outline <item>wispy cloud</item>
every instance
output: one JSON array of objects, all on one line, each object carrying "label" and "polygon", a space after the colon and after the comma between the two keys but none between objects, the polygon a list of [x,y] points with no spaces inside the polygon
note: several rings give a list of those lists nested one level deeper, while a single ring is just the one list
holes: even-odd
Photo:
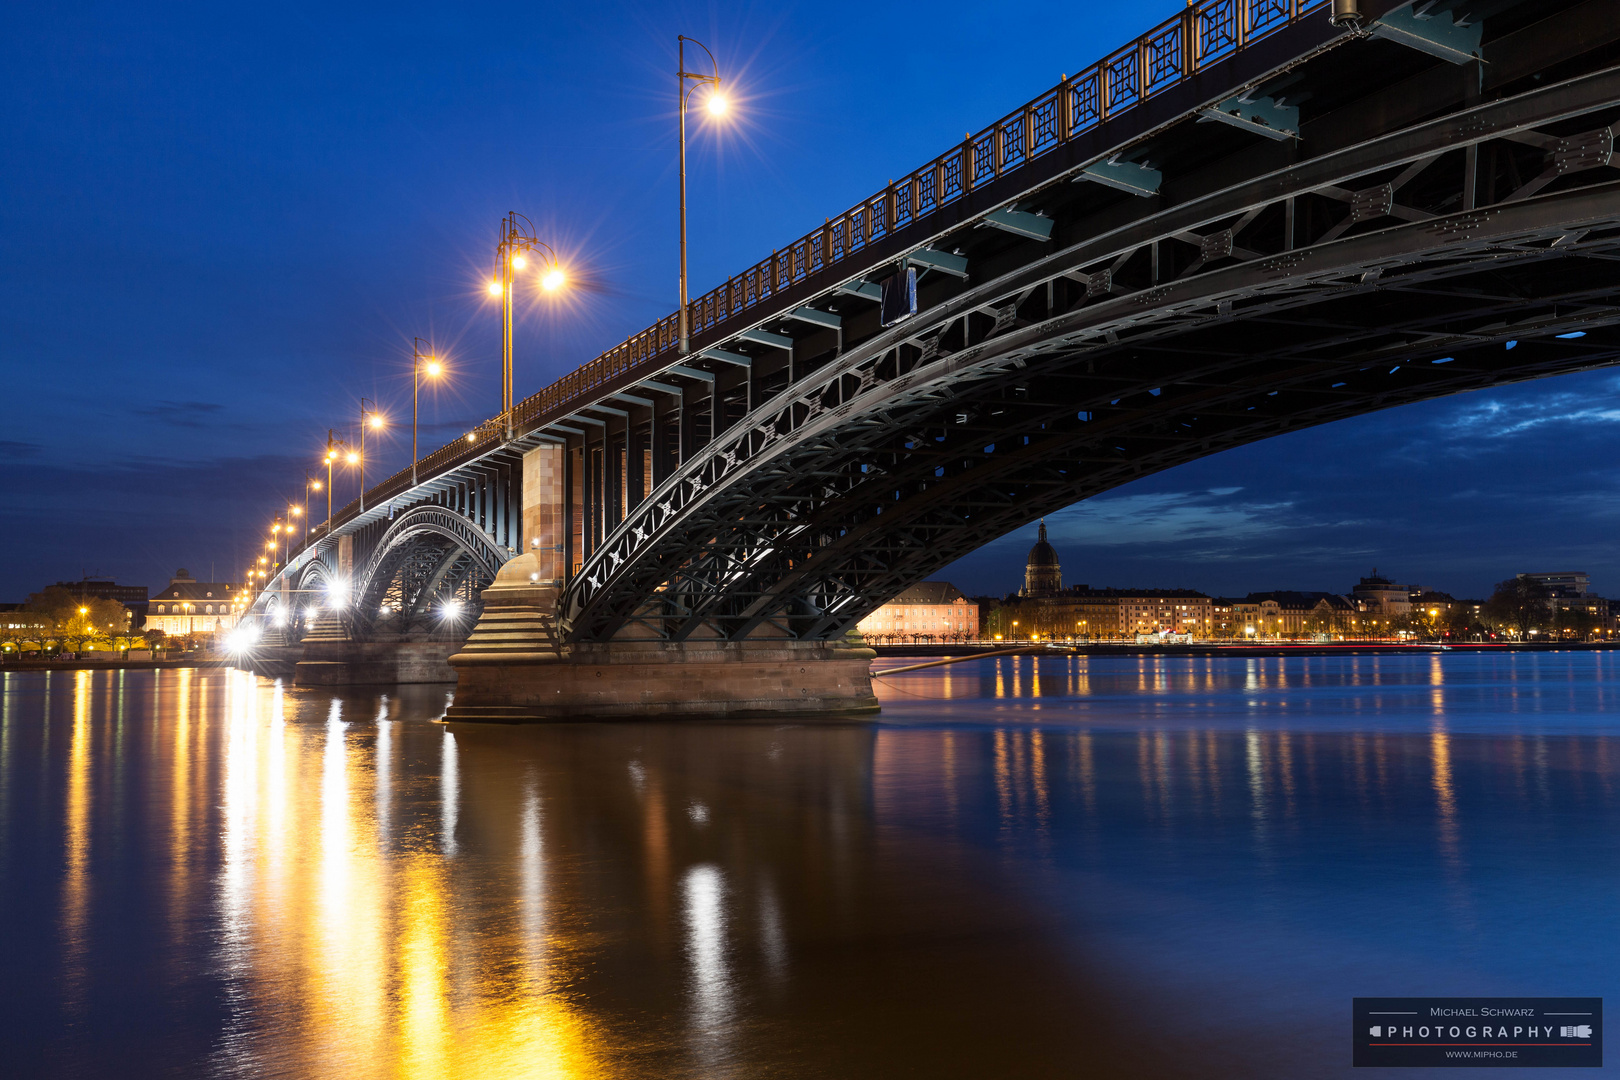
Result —
[{"label": "wispy cloud", "polygon": [[1099,497],[1063,510],[1051,518],[1047,525],[1055,540],[1077,545],[1135,547],[1148,544],[1183,544],[1195,542],[1250,540],[1295,525],[1292,500],[1231,500],[1244,489],[1231,487],[1190,492],[1155,492]]},{"label": "wispy cloud", "polygon": [[190,401],[175,401],[165,400],[144,408],[134,410],[137,415],[151,417],[168,426],[188,428],[202,428],[210,425],[212,416],[222,411],[224,407],[217,403]]},{"label": "wispy cloud", "polygon": [[1620,405],[1613,407],[1594,405],[1587,399],[1567,394],[1557,394],[1537,402],[1534,412],[1528,412],[1522,407],[1515,408],[1496,400],[1487,400],[1461,410],[1440,425],[1440,433],[1452,440],[1504,439],[1551,426],[1584,426],[1620,422]]}]

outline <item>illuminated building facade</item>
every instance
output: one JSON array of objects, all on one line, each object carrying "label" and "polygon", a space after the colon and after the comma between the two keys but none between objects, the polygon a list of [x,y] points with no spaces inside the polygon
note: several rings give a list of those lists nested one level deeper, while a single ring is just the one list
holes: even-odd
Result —
[{"label": "illuminated building facade", "polygon": [[240,583],[197,581],[182,567],[166,586],[150,599],[146,628],[160,630],[168,635],[179,636],[194,633],[214,633],[234,628],[239,616],[240,601],[246,602],[246,587]]},{"label": "illuminated building facade", "polygon": [[968,599],[952,584],[933,580],[912,586],[862,620],[856,631],[868,640],[897,642],[918,640],[939,641],[976,639],[979,635],[979,609],[977,603]]}]

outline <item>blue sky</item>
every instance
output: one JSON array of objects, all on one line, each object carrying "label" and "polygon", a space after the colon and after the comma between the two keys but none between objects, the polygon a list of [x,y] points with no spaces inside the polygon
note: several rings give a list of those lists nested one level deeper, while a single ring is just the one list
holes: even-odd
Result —
[{"label": "blue sky", "polygon": [[[1022,4],[1015,24],[982,3],[927,6],[842,3],[379,6],[9,5],[0,16],[0,386],[0,601],[91,571],[155,586],[179,566],[224,576],[245,562],[279,503],[299,492],[330,427],[346,433],[365,395],[408,423],[410,339],[430,337],[451,364],[451,380],[423,397],[423,450],[453,438],[497,409],[498,319],[480,292],[501,215],[520,210],[567,256],[581,284],[565,303],[527,305],[517,336],[517,392],[524,396],[673,309],[676,277],[674,37],[684,32],[714,47],[739,103],[735,125],[695,131],[691,167],[692,279],[699,293],[1168,15],[1179,3]],[[1580,567],[1620,594],[1620,567],[1609,553],[1616,380],[1597,373],[1389,412],[1229,453],[1134,485],[1052,519],[1070,581],[1189,585],[1220,593],[1272,587],[1346,588],[1371,566],[1463,595],[1520,569]],[[947,575],[973,593],[1015,587],[1033,527],[961,561]],[[408,463],[408,428],[396,425],[373,475]]]}]

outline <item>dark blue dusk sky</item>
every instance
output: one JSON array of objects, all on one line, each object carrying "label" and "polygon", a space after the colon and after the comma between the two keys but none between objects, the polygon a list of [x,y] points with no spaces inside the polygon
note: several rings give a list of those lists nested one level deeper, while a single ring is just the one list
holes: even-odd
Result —
[{"label": "dark blue dusk sky", "polygon": [[[346,435],[362,395],[378,398],[397,422],[371,478],[409,463],[410,339],[429,337],[449,360],[453,378],[423,398],[424,453],[497,411],[498,318],[481,293],[501,215],[520,210],[565,254],[581,285],[564,304],[524,303],[517,344],[517,394],[528,394],[675,308],[674,37],[681,32],[707,41],[734,87],[739,121],[718,133],[698,123],[691,158],[692,289],[700,293],[1177,10],[1179,3],[1023,4],[1012,22],[995,5],[945,2],[927,5],[803,4],[391,5],[8,5],[0,20],[0,534],[0,601],[88,572],[158,586],[178,567],[233,577],[317,460],[329,426]],[[1268,588],[1346,589],[1374,565],[1396,577],[1470,596],[1518,570],[1587,568],[1598,590],[1620,595],[1620,559],[1613,554],[1620,377],[1599,372],[1391,411],[1237,450],[1136,484],[1055,516],[1051,527],[1069,582],[1190,586],[1221,594]],[[1015,588],[1034,526],[957,563],[945,574],[970,593]]]}]

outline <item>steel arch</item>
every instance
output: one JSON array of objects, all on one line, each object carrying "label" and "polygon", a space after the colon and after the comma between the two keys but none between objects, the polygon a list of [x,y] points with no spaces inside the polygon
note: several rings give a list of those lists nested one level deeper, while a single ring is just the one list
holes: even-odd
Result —
[{"label": "steel arch", "polygon": [[[850,531],[850,503],[862,501],[840,468],[907,426],[939,422],[929,412],[961,407],[999,386],[1085,359],[1088,371],[1134,349],[1167,347],[1169,339],[1341,299],[1502,270],[1536,260],[1612,256],[1616,193],[1612,182],[1536,197],[1536,192],[1608,163],[1610,153],[1572,156],[1566,147],[1613,146],[1612,127],[1570,138],[1568,126],[1620,102],[1620,69],[1610,68],[1406,129],[1247,181],[1085,240],[980,285],[836,360],[756,409],[688,460],[608,536],[581,568],[562,600],[563,631],[579,640],[602,640],[635,620],[662,636],[684,637],[703,625],[725,637],[744,636],[768,619],[792,636],[832,633],[905,581],[904,573],[880,573],[846,595],[790,595],[785,583],[832,575],[847,534],[873,540],[922,504]],[[1457,178],[1468,212],[1443,214],[1403,205],[1402,189],[1435,188],[1436,165],[1494,138],[1546,149],[1546,172],[1489,208],[1474,209],[1472,182]],[[1478,336],[1414,324],[1392,349],[1389,333],[1339,334],[1336,361],[1464,346]],[[1204,440],[1204,451],[1416,397],[1371,389],[1357,409],[1302,408],[1292,418],[1270,418],[1245,437],[1227,432]],[[1349,202],[1344,218],[1301,249],[1292,247],[1294,201],[1308,196]],[[1083,299],[1055,317],[1026,318],[1023,302],[1059,277],[1084,284]],[[1579,356],[1537,367],[1524,352],[1517,364],[1527,374],[1463,374],[1421,396],[1605,361]],[[963,485],[940,464],[909,469],[895,462],[883,482],[931,485],[937,504]],[[1245,248],[1242,232],[1286,205],[1287,242],[1271,256]],[[1196,455],[1142,456],[1111,484],[1070,484],[1068,502]],[[1191,244],[1202,253],[1169,282],[1158,281],[1159,244]],[[1589,324],[1607,317],[1604,300],[1576,289],[1568,296],[1563,318]],[[1217,378],[1233,361],[1223,357],[1170,375],[1155,371],[1149,382]],[[1128,288],[1119,273],[1152,247],[1152,287]],[[1076,431],[1026,458],[1060,456],[1095,432]],[[1038,513],[1027,507],[976,540],[968,550]],[[793,548],[794,535],[820,528],[834,538]],[[973,477],[973,482],[1019,467],[1010,457]],[[820,495],[793,486],[816,475],[830,482]],[[1126,378],[1124,392],[1161,391]],[[1379,180],[1359,192],[1345,186]]]},{"label": "steel arch", "polygon": [[400,515],[376,544],[365,573],[354,590],[347,608],[352,629],[372,628],[383,594],[412,555],[427,555],[431,566],[426,569],[423,584],[412,597],[413,610],[401,613],[407,626],[421,614],[421,605],[446,582],[457,588],[471,580],[469,602],[476,604],[477,582],[491,583],[504,561],[504,550],[495,539],[468,518],[433,504],[414,508]]},{"label": "steel arch", "polygon": [[[883,519],[851,522],[848,506],[809,514],[802,494],[794,507],[779,505],[796,480],[815,473],[838,474],[840,462],[860,451],[861,428],[890,433],[939,421],[931,413],[959,408],[986,388],[1084,359],[1093,366],[1134,348],[1223,322],[1241,322],[1401,284],[1405,288],[1545,260],[1619,257],[1620,190],[1604,184],[1448,218],[1433,218],[1200,273],[1143,294],[1111,297],[1047,323],[1020,327],[1010,318],[986,340],[948,355],[920,353],[915,367],[884,379],[878,367],[903,344],[898,333],[879,338],[752,414],[687,464],[615,532],[584,567],[565,598],[565,629],[581,640],[601,640],[636,620],[669,637],[685,637],[704,625],[724,637],[743,637],[768,620],[794,637],[838,634],[897,587],[1043,512],[1206,452],[1418,396],[1370,393],[1356,406],[1301,411],[1281,423],[1270,415],[1245,436],[1228,434],[1196,451],[1138,459],[1107,484],[1069,478],[1059,495],[981,516],[971,529],[959,520],[956,543],[934,529],[929,550],[840,579],[873,545],[904,530],[908,514],[962,499],[964,486],[940,475],[931,496]],[[1026,269],[972,291],[943,307],[922,327],[906,326],[912,343],[934,328],[989,306],[1034,276]],[[1592,326],[1620,317],[1603,299],[1613,284],[1564,296],[1565,315],[1546,322],[1543,335],[1566,325]],[[1576,355],[1537,370],[1532,349],[1517,362],[1527,374],[1461,377],[1418,397],[1607,361],[1613,356]],[[977,474],[969,484],[980,487],[995,473],[1063,457],[1096,437],[1077,429],[1066,438]],[[1380,348],[1366,348],[1391,328],[1342,342],[1339,366],[1355,369]],[[1458,338],[1418,333],[1399,352],[1457,351]],[[831,529],[826,543],[789,543],[795,533]],[[898,468],[887,484],[927,482]],[[854,492],[827,491],[828,498],[848,501]]]}]

